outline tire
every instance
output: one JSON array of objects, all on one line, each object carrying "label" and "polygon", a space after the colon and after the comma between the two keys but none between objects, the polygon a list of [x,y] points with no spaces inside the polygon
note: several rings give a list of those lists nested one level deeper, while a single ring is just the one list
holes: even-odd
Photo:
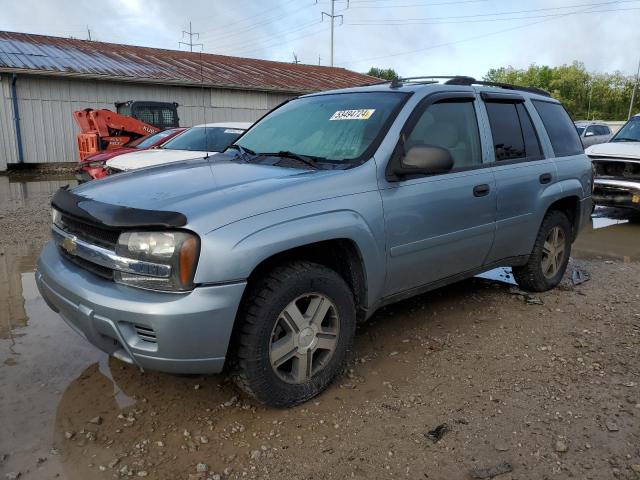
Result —
[{"label": "tire", "polygon": [[344,280],[334,271],[315,263],[299,261],[277,267],[253,283],[245,296],[238,319],[241,323],[236,338],[234,365],[232,375],[236,383],[241,389],[261,402],[273,407],[289,407],[303,402],[317,395],[325,389],[340,371],[351,348],[355,331],[356,317],[353,293]]},{"label": "tire", "polygon": [[[526,264],[522,266],[513,267],[513,275],[519,286],[525,290],[539,292],[550,290],[559,284],[566,270],[570,255],[572,234],[572,227],[567,215],[560,211],[552,210],[545,215],[532,251]],[[560,255],[558,249],[553,243],[552,232],[558,232],[558,236],[563,235],[564,249]],[[549,259],[554,256],[554,260]]]}]

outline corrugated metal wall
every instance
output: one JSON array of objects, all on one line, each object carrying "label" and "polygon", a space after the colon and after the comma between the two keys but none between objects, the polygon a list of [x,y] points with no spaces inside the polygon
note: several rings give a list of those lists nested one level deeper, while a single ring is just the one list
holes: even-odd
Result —
[{"label": "corrugated metal wall", "polygon": [[[114,102],[130,100],[149,100],[175,102],[179,104],[180,125],[187,126],[206,122],[227,121],[254,121],[266,112],[292,95],[274,93],[189,87],[109,82],[20,75],[17,84],[25,163],[76,162],[75,137],[77,129],[72,116],[73,111],[85,108],[114,108]],[[11,103],[10,75],[2,75],[0,81],[2,95],[0,106],[0,170],[6,169],[6,164],[17,163],[15,136]]]},{"label": "corrugated metal wall", "polygon": [[15,131],[13,121],[13,115],[11,101],[11,75],[0,75],[0,171],[6,170],[8,163],[16,163],[17,157],[15,139]]}]

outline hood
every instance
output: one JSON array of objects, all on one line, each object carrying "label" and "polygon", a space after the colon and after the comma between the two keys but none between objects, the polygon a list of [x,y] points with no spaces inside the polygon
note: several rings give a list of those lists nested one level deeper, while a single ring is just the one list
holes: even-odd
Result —
[{"label": "hood", "polygon": [[111,159],[117,156],[137,151],[137,149],[128,147],[122,147],[115,150],[106,151],[99,153],[86,157],[84,161],[80,162],[82,164],[95,162],[100,161],[106,161]]},{"label": "hood", "polygon": [[[185,160],[203,157],[207,155],[207,152],[182,150],[154,149],[150,149],[131,152],[117,157],[111,160],[107,161],[106,166],[123,171],[133,170],[146,167]],[[209,152],[210,156],[216,152]]]},{"label": "hood", "polygon": [[229,161],[230,156],[224,154],[217,160],[213,157],[189,160],[110,176],[98,182],[89,182],[73,189],[73,193],[105,203],[142,209],[172,211],[184,214],[187,218],[187,226],[200,234],[241,219],[283,208],[328,198],[332,198],[377,188],[375,164],[372,160],[361,166],[347,170],[311,170]]},{"label": "hood", "polygon": [[636,160],[640,160],[640,142],[609,142],[591,146],[585,150],[585,153],[590,156],[596,156],[633,159]]}]

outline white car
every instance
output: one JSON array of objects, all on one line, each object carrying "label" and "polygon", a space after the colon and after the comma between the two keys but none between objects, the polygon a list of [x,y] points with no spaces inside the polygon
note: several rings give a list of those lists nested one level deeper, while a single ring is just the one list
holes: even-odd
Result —
[{"label": "white car", "polygon": [[591,158],[595,174],[593,198],[595,203],[599,205],[632,208],[640,211],[640,115],[635,115],[617,132],[609,142],[591,146],[584,151]]},{"label": "white car", "polygon": [[253,124],[245,122],[225,122],[223,123],[213,123],[198,125],[191,128],[163,144],[161,148],[134,152],[120,155],[106,162],[108,170],[114,173],[173,162],[202,157],[215,154],[224,150]]}]

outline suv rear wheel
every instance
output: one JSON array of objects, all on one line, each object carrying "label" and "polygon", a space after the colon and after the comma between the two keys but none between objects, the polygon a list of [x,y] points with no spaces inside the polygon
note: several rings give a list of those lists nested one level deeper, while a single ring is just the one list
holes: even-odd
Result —
[{"label": "suv rear wheel", "polygon": [[241,325],[237,341],[234,378],[239,387],[262,402],[275,407],[291,406],[305,401],[323,391],[340,371],[353,340],[355,329],[355,309],[353,295],[345,281],[335,272],[323,266],[308,262],[295,262],[276,268],[255,282],[246,296],[246,302],[241,309]]},{"label": "suv rear wheel", "polygon": [[560,211],[554,210],[547,213],[543,221],[527,264],[513,268],[514,278],[522,289],[539,292],[550,290],[559,284],[566,270],[571,250],[572,227],[567,215]]}]

